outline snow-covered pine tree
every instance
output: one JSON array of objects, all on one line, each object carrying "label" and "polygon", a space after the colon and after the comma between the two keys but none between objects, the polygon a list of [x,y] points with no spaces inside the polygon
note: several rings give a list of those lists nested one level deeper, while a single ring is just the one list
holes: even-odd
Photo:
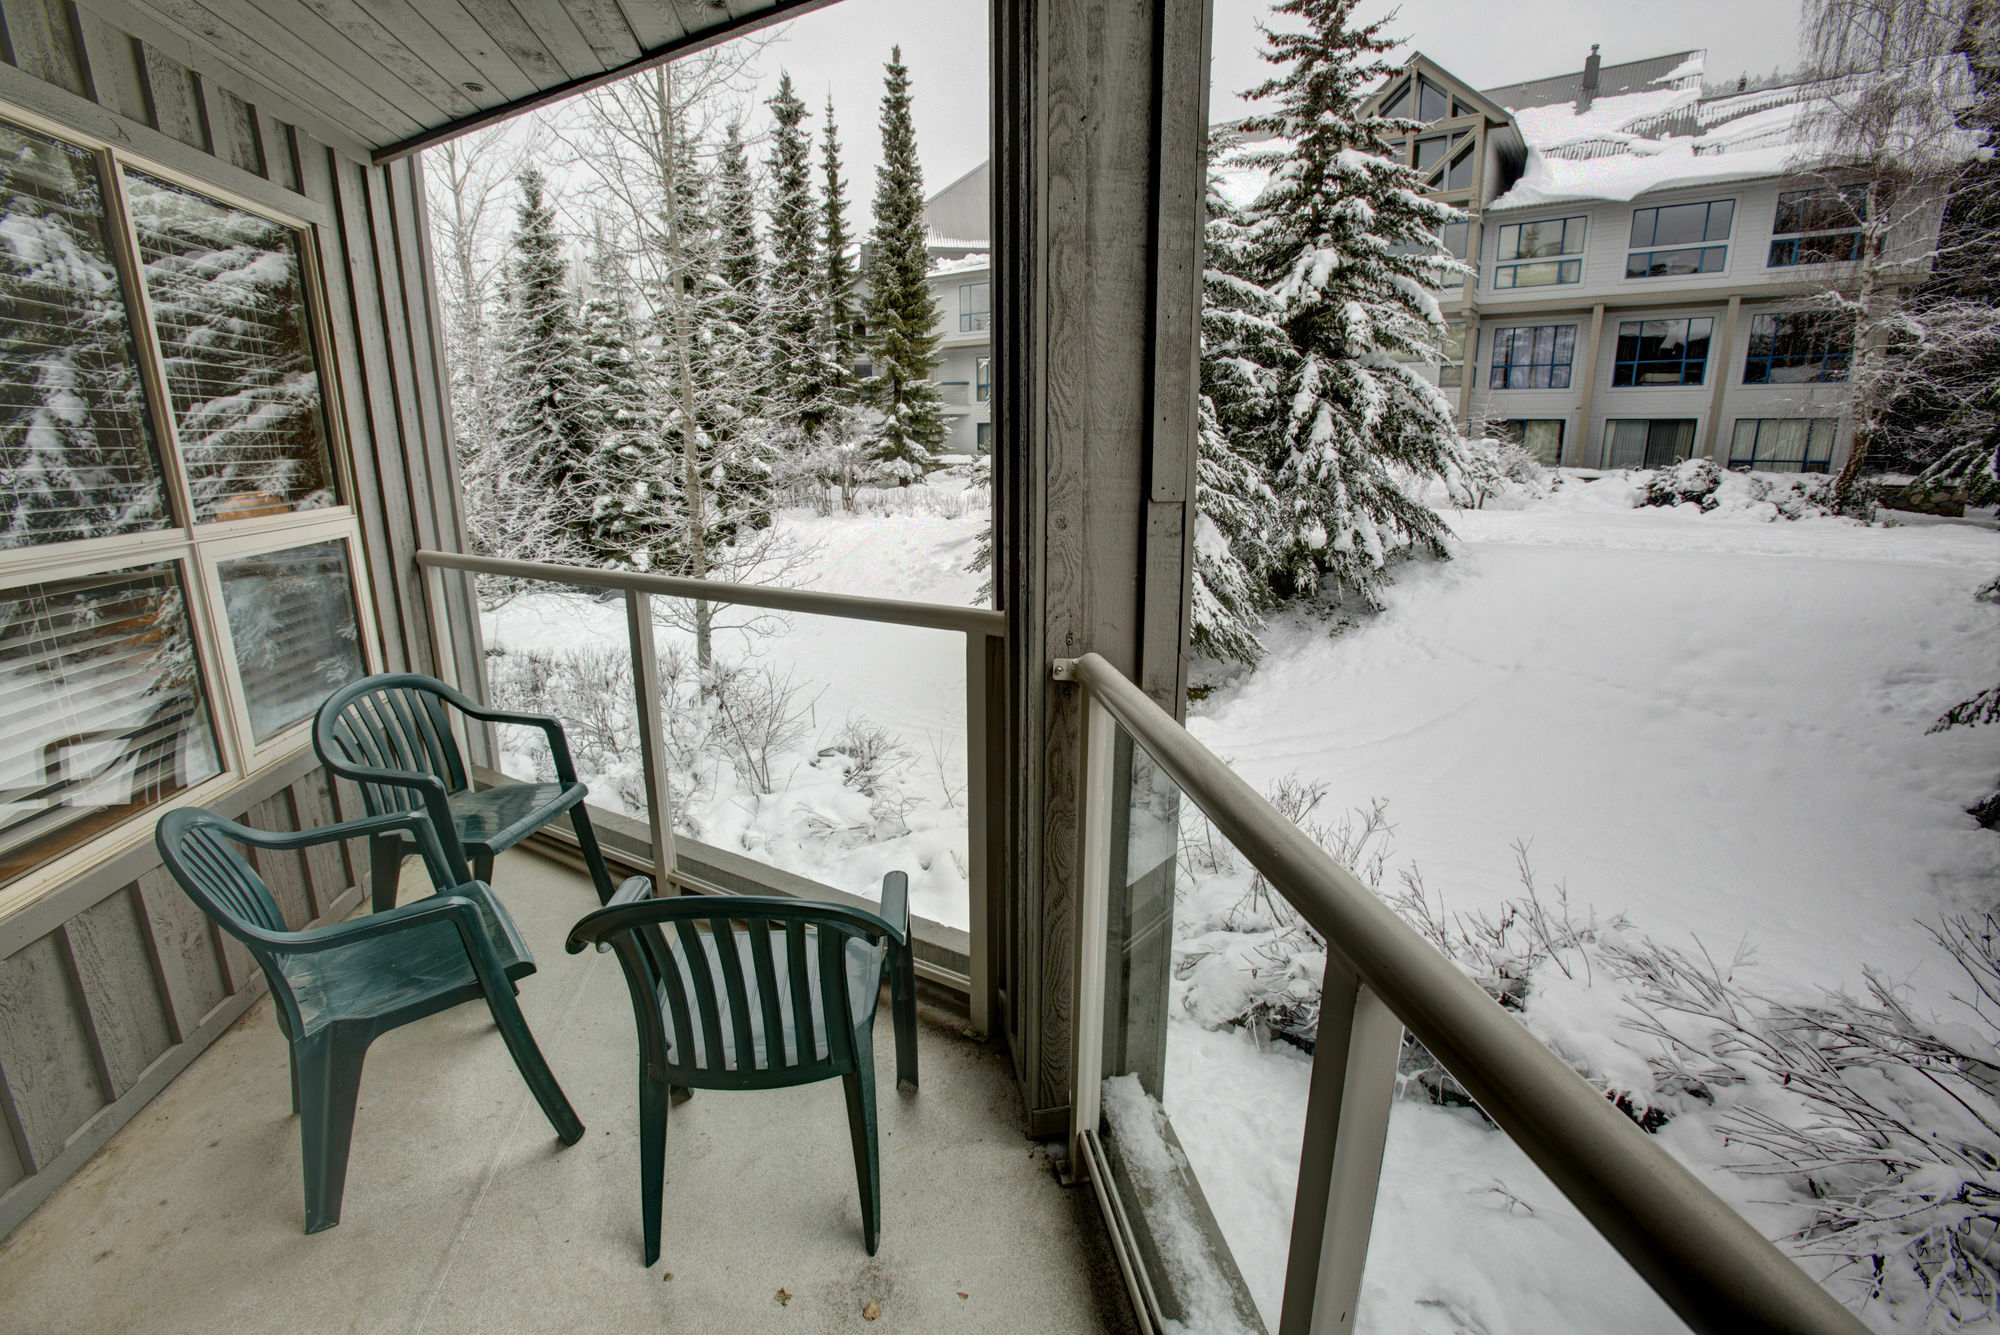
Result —
[{"label": "snow-covered pine tree", "polygon": [[595,557],[649,569],[661,563],[671,545],[675,499],[674,461],[666,449],[654,405],[659,395],[632,310],[629,267],[599,226],[590,260],[591,285],[583,307],[583,375],[580,411],[585,436],[593,443],[591,548]]},{"label": "snow-covered pine tree", "polygon": [[1278,112],[1246,123],[1280,141],[1245,158],[1273,170],[1273,178],[1249,211],[1254,278],[1271,293],[1285,341],[1276,371],[1275,398],[1284,411],[1270,475],[1276,502],[1271,575],[1280,594],[1311,595],[1329,580],[1378,606],[1387,562],[1399,549],[1414,544],[1444,557],[1446,528],[1409,485],[1445,475],[1455,465],[1461,442],[1447,400],[1415,365],[1433,354],[1444,327],[1433,292],[1469,271],[1435,245],[1442,225],[1464,215],[1422,195],[1420,177],[1389,150],[1389,137],[1416,128],[1409,122],[1362,114],[1361,102],[1392,69],[1383,56],[1395,43],[1383,35],[1384,21],[1354,26],[1355,0],[1282,0],[1272,12],[1301,22],[1304,31],[1267,31],[1266,61],[1288,69],[1247,95],[1277,100]]},{"label": "snow-covered pine tree", "polygon": [[869,278],[870,292],[868,322],[874,373],[864,388],[871,406],[881,414],[869,458],[904,486],[938,468],[937,454],[946,434],[940,391],[931,378],[936,364],[938,310],[927,277],[930,265],[922,179],[912,118],[909,74],[896,45],[887,66],[881,120],[883,159],[878,169]]},{"label": "snow-covered pine tree", "polygon": [[569,526],[587,541],[592,450],[582,414],[584,372],[581,334],[553,206],[540,171],[530,168],[517,177],[521,196],[505,281],[501,336],[504,356],[497,383],[499,456],[515,490],[566,506],[573,516]]},{"label": "snow-covered pine tree", "polygon": [[830,96],[825,111],[822,164],[823,180],[821,203],[822,310],[825,323],[824,345],[841,372],[834,388],[836,398],[844,404],[852,403],[855,389],[852,373],[858,347],[854,326],[859,313],[855,292],[856,275],[853,257],[848,254],[850,243],[840,145]]},{"label": "snow-covered pine tree", "polygon": [[1271,295],[1246,276],[1248,258],[1241,215],[1216,187],[1216,160],[1230,145],[1212,142],[1207,209],[1203,309],[1194,581],[1192,593],[1193,647],[1213,658],[1254,664],[1263,656],[1257,630],[1270,605],[1268,528],[1274,502],[1261,462],[1271,455],[1273,374],[1265,367],[1276,364],[1285,337],[1273,319]]},{"label": "snow-covered pine tree", "polygon": [[802,448],[819,436],[835,408],[831,394],[842,373],[823,340],[822,268],[818,253],[820,219],[813,199],[811,181],[811,142],[803,123],[808,113],[795,93],[789,74],[782,71],[777,92],[768,102],[774,118],[770,172],[771,201],[769,219],[772,256],[767,293],[774,416],[792,448]]}]

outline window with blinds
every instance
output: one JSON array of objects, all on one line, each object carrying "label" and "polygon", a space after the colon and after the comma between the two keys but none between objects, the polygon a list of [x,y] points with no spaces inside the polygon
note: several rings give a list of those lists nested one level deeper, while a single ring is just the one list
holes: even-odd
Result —
[{"label": "window with blinds", "polygon": [[234,655],[255,741],[260,742],[311,716],[328,693],[364,674],[345,544],[335,541],[224,560],[218,567]]},{"label": "window with blinds", "polygon": [[323,412],[323,395],[305,302],[298,234],[294,229],[129,168],[125,182],[196,523],[312,509],[334,504],[335,492]]},{"label": "window with blinds", "polygon": [[10,879],[116,823],[220,772],[212,721],[191,637],[186,602],[174,564],[162,564],[27,586],[0,593],[0,715],[12,724],[0,731],[0,883]]},{"label": "window with blinds", "polygon": [[95,156],[84,150],[0,121],[0,550],[164,528],[170,520],[126,301]]},{"label": "window with blinds", "polygon": [[99,835],[225,784],[296,753],[320,699],[376,662],[371,625],[359,617],[359,526],[339,482],[341,418],[330,392],[310,227],[213,194],[111,146],[0,107],[0,896],[37,872],[65,877],[88,862]]}]

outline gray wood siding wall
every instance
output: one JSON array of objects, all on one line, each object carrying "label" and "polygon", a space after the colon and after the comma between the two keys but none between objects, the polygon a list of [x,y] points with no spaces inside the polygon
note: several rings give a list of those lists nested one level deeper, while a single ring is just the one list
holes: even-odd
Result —
[{"label": "gray wood siding wall", "polygon": [[[160,14],[194,24],[198,9],[169,0],[148,7],[115,0],[0,0],[0,98],[308,223],[316,233],[333,347],[326,351],[348,431],[354,495],[368,568],[365,614],[377,618],[385,669],[437,672],[414,550],[463,547],[438,311],[431,283],[420,167],[414,158],[374,167],[367,151],[235,67],[205,62]],[[149,841],[109,860],[0,921],[0,1234],[15,1224],[152,1097],[254,999],[264,985],[242,948],[218,936],[167,877]],[[252,825],[289,829],[361,815],[358,801],[341,805],[306,750],[252,777],[213,806]],[[338,848],[272,859],[262,869],[293,926],[343,917],[357,903],[360,862]],[[481,649],[461,584],[448,585],[460,670],[470,672]]]}]

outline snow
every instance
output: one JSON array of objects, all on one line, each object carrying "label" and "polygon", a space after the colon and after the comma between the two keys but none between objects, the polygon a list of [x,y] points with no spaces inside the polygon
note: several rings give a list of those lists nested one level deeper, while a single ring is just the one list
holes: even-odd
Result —
[{"label": "snow", "polygon": [[1700,90],[1665,87],[1597,98],[1580,114],[1570,102],[1514,110],[1513,117],[1526,143],[1533,148],[1546,149],[1582,140],[1614,138],[1627,135],[1635,122],[1642,122],[1693,104],[1699,98]]},{"label": "snow", "polygon": [[1722,153],[1695,154],[1696,139],[1683,137],[1659,141],[1660,151],[1649,155],[1620,155],[1577,161],[1532,152],[1524,176],[1488,208],[1500,210],[1579,200],[1630,201],[1651,191],[1729,181],[1779,176],[1797,167],[1797,149],[1786,144]]},{"label": "snow", "polygon": [[929,272],[931,276],[940,276],[982,270],[990,267],[990,253],[980,252],[962,256],[954,259],[939,259],[932,262]]},{"label": "snow", "polygon": [[[1630,931],[1728,959],[1741,942],[1753,949],[1744,975],[1765,995],[1801,997],[1861,985],[1868,965],[1935,1005],[1959,982],[1919,923],[1947,911],[1990,908],[2000,848],[1962,809],[1994,786],[1996,764],[1990,729],[1925,734],[1939,712],[1991,682],[2000,654],[2000,610],[1971,597],[2000,563],[2000,535],[1979,526],[1870,527],[1826,517],[1777,522],[1750,507],[1633,509],[1642,488],[1629,477],[1569,475],[1550,499],[1518,509],[1452,513],[1457,559],[1403,568],[1383,612],[1358,625],[1292,616],[1271,627],[1265,664],[1194,706],[1189,728],[1261,790],[1289,773],[1328,784],[1322,816],[1388,798],[1396,868],[1412,861],[1451,911],[1490,911],[1519,890],[1510,844],[1523,839],[1545,896],[1562,883],[1575,911],[1630,918]],[[1394,1108],[1357,1329],[1374,1332],[1666,1332],[1684,1329],[1508,1139],[1467,1111],[1402,1100]],[[1170,1012],[1164,1106],[1269,1326],[1276,1326],[1311,1060],[1281,1042],[1262,1047],[1250,1031],[1202,1028],[1231,1007],[1217,975],[1257,961],[1185,954]],[[1606,1084],[1643,1086],[1647,1078],[1614,989],[1539,970],[1525,1008],[1531,1030]],[[1727,1171],[1727,1151],[1706,1112],[1675,1117],[1659,1140],[1770,1237],[1800,1222],[1779,1185]],[[1182,904],[1181,950],[1214,948],[1213,903]]]}]

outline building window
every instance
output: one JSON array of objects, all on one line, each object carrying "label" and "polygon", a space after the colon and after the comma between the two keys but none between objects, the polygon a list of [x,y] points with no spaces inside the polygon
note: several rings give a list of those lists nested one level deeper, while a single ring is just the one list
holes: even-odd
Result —
[{"label": "building window", "polygon": [[1633,214],[1626,271],[1627,278],[1674,276],[1723,272],[1727,261],[1727,244],[1728,240],[1733,226],[1734,200],[1715,201],[1636,209]]},{"label": "building window", "polygon": [[1566,389],[1570,387],[1577,325],[1551,326],[1503,328],[1496,331],[1491,364],[1489,389]]},{"label": "building window", "polygon": [[1743,384],[1792,384],[1846,381],[1851,357],[1853,328],[1852,322],[1826,310],[1755,315],[1752,320],[1743,375]]},{"label": "building window", "polygon": [[1496,425],[1496,434],[1521,446],[1545,466],[1555,467],[1561,465],[1565,423],[1564,419],[1509,419]]},{"label": "building window", "polygon": [[1605,439],[1605,468],[1662,468],[1692,456],[1696,422],[1692,419],[1629,419],[1607,421]]},{"label": "building window", "polygon": [[1446,223],[1441,230],[1440,240],[1444,251],[1457,259],[1464,260],[1468,258],[1470,224],[1466,222]]},{"label": "building window", "polygon": [[976,401],[982,403],[990,402],[991,397],[991,383],[990,358],[985,356],[976,357],[974,386]]},{"label": "building window", "polygon": [[1440,337],[1438,351],[1438,383],[1441,387],[1454,388],[1462,385],[1465,359],[1465,324],[1462,320],[1447,321],[1445,333]]},{"label": "building window", "polygon": [[13,882],[124,821],[224,775],[242,776],[302,745],[305,720],[329,690],[368,671],[373,655],[359,614],[359,532],[336,468],[337,419],[326,375],[310,236],[304,227],[224,202],[129,161],[115,147],[80,145],[0,120],[0,215],[8,220],[0,260],[0,706],[0,887]]},{"label": "building window", "polygon": [[991,442],[991,424],[987,422],[980,422],[975,424],[975,442],[978,452],[985,453],[990,450]]},{"label": "building window", "polygon": [[1838,423],[1832,418],[1739,419],[1734,424],[1729,463],[1731,469],[1753,469],[1758,471],[1828,473],[1832,459]]},{"label": "building window", "polygon": [[1781,193],[1778,198],[1767,267],[1779,267],[1858,260],[1862,248],[1862,227],[1866,219],[1866,188],[1860,186],[1822,187]]},{"label": "building window", "polygon": [[1581,282],[1581,260],[1566,260],[1559,257],[1584,253],[1586,219],[1582,216],[1503,226],[1498,229],[1494,286],[1497,290]]},{"label": "building window", "polygon": [[1441,182],[1443,189],[1449,191],[1469,188],[1473,185],[1475,143],[1467,145],[1454,157]]},{"label": "building window", "polygon": [[1713,327],[1712,317],[1620,322],[1612,381],[1614,387],[1657,386],[1689,386],[1702,384]]},{"label": "building window", "polygon": [[1426,123],[1446,118],[1451,101],[1444,89],[1427,78],[1420,78],[1404,83],[1385,99],[1380,114],[1386,117],[1416,119]]},{"label": "building window", "polygon": [[961,285],[959,289],[960,323],[961,332],[987,330],[990,326],[990,281]]}]

